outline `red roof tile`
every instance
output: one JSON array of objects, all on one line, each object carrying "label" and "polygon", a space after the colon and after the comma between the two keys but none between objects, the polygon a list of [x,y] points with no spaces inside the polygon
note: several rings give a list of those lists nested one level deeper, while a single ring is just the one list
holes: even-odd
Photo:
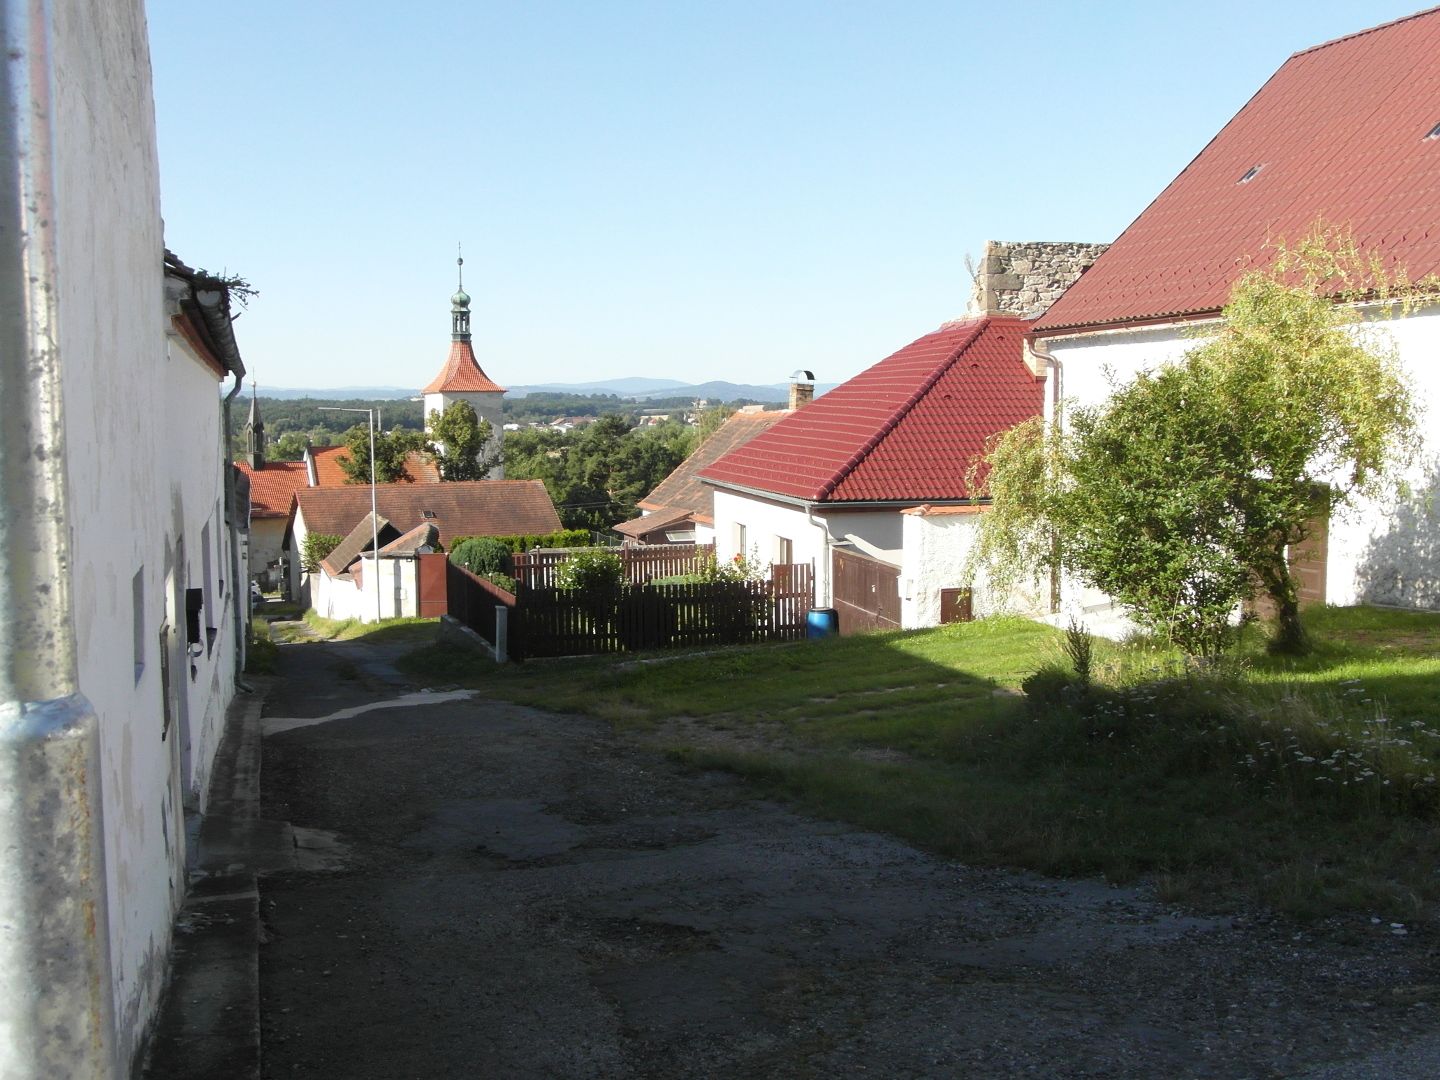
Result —
[{"label": "red roof tile", "polygon": [[446,365],[433,381],[422,390],[422,394],[471,391],[504,393],[504,389],[488,378],[480,367],[469,341],[453,341]]},{"label": "red roof tile", "polygon": [[[1440,7],[1294,54],[1080,279],[1035,324],[1038,331],[1216,311],[1225,304],[1232,284],[1272,238],[1299,239],[1317,219],[1352,229],[1357,242],[1418,279],[1440,270],[1440,140],[1425,137],[1440,121]],[[1262,167],[1248,183],[1237,182],[1256,166]]]},{"label": "red roof tile", "polygon": [[[317,486],[324,487],[347,485],[346,474],[336,459],[338,456],[348,454],[345,446],[311,448],[316,465]],[[407,457],[400,483],[440,483],[440,476],[435,465],[421,451],[412,451]]]},{"label": "red roof tile", "polygon": [[289,516],[294,493],[299,488],[308,486],[308,474],[303,462],[266,462],[261,470],[257,471],[247,462],[237,462],[238,467],[250,478],[251,518],[281,518]]},{"label": "red roof tile", "polygon": [[[446,548],[459,536],[546,535],[562,528],[552,502],[541,480],[489,480],[435,484],[381,484],[375,489],[379,514],[403,533],[428,522],[435,525]],[[370,489],[367,484],[338,487],[301,488],[295,493],[307,531],[345,537],[370,513]]]},{"label": "red roof tile", "polygon": [[713,524],[713,490],[700,481],[697,474],[713,463],[754,438],[788,415],[784,410],[742,412],[733,414],[637,505],[653,513],[681,509],[704,524]]},{"label": "red roof tile", "polygon": [[953,323],[922,338],[793,413],[698,474],[707,479],[811,501],[932,500],[968,498],[963,476],[990,436],[1042,411],[1042,386],[1023,361],[1023,338],[1031,323],[1010,317],[992,316]]}]

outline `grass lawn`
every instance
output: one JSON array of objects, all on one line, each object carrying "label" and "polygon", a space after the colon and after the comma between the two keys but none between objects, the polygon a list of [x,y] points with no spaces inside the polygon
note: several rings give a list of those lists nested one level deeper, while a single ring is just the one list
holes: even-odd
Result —
[{"label": "grass lawn", "polygon": [[1440,615],[1323,607],[1306,613],[1317,650],[1301,661],[1267,657],[1255,632],[1224,678],[1176,679],[1176,656],[1151,644],[1096,642],[1097,689],[1080,704],[1043,704],[1018,692],[1027,675],[1066,663],[1062,633],[1022,619],[1006,619],[640,663],[613,657],[498,666],[437,644],[416,650],[400,665],[427,682],[473,686],[492,696],[557,710],[589,713],[651,737],[697,768],[726,768],[809,811],[892,832],[931,850],[979,864],[1024,867],[1054,874],[1104,874],[1120,882],[1151,873],[1165,899],[1218,909],[1248,901],[1308,917],[1348,906],[1412,920],[1440,896],[1440,835],[1426,778],[1440,749],[1440,732],[1433,732],[1440,692]]}]

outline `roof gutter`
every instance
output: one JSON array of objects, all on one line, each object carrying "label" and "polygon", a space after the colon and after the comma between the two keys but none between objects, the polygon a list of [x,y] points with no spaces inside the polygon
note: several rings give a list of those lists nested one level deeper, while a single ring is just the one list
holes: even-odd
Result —
[{"label": "roof gutter", "polygon": [[813,509],[827,512],[900,510],[926,504],[941,506],[983,505],[989,503],[989,498],[976,499],[957,497],[923,497],[881,500],[847,500],[807,499],[700,476],[702,483],[734,493],[792,506],[806,510]]},{"label": "roof gutter", "polygon": [[0,0],[0,26],[6,58],[0,105],[0,504],[6,508],[0,528],[0,761],[0,1056],[7,1079],[28,1080],[62,1076],[76,1080],[114,1080],[118,1075],[105,871],[98,719],[80,690],[75,641],[57,302],[58,289],[53,151],[49,5],[28,0]]}]

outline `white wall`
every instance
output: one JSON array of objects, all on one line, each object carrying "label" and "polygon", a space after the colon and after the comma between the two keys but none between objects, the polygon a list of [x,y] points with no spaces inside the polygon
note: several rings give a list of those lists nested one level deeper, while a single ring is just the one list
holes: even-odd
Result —
[{"label": "white wall", "polygon": [[[1383,320],[1371,325],[1395,342],[1419,403],[1422,433],[1415,464],[1406,477],[1412,491],[1408,496],[1342,510],[1331,525],[1327,567],[1327,601],[1339,604],[1370,602],[1440,611],[1440,362],[1440,308],[1431,307],[1406,318]],[[1049,350],[1063,365],[1063,395],[1082,404],[1096,404],[1109,395],[1111,386],[1126,381],[1138,371],[1177,358],[1196,341],[1173,326],[1140,330],[1098,333],[1048,340]],[[1094,611],[1106,601],[1098,592],[1079,595],[1070,587],[1066,602]]]},{"label": "white wall", "polygon": [[[757,558],[762,566],[774,561],[775,539],[780,536],[791,541],[792,560],[797,563],[812,562],[816,569],[816,604],[829,607],[831,570],[823,527],[828,527],[832,544],[847,542],[854,549],[897,566],[901,565],[902,528],[899,510],[869,511],[816,511],[812,525],[803,509],[716,489],[714,496],[714,538],[718,559],[725,562],[738,553]],[[739,552],[737,526],[744,526],[744,552]]]},{"label": "white wall", "polygon": [[[287,518],[252,518],[248,544],[250,577],[261,581],[265,589],[278,588],[281,582],[279,563],[281,559],[283,541],[287,526]],[[267,571],[272,565],[276,564],[273,571]]]},{"label": "white wall", "polygon": [[411,557],[381,557],[378,580],[373,556],[362,556],[363,569],[361,576],[363,588],[357,588],[353,580],[332,578],[322,571],[312,576],[316,612],[323,617],[340,620],[355,618],[363,622],[375,622],[377,617],[375,586],[379,582],[379,617],[383,619],[418,616],[418,559]]},{"label": "white wall", "polygon": [[[792,540],[792,560],[798,563],[812,562],[816,569],[816,603],[825,606],[829,569],[826,565],[826,550],[823,531],[808,521],[804,512],[794,507],[765,502],[717,489],[714,496],[714,539],[717,559],[723,563],[738,554],[748,557],[757,556],[762,566],[771,563],[774,537],[779,536]],[[737,526],[744,526],[744,551],[737,547]]]},{"label": "white wall", "polygon": [[[979,527],[979,515],[927,514],[902,514],[903,544],[900,584],[903,629],[932,627],[940,624],[941,589],[966,587],[965,567]],[[1018,586],[1006,597],[997,596],[981,576],[973,583],[972,612],[976,619],[1003,613],[1038,614],[1040,601],[1032,584]]]},{"label": "white wall", "polygon": [[[228,536],[219,510],[223,489],[217,376],[166,339],[159,190],[144,13],[139,0],[57,0],[54,6],[56,164],[60,339],[68,479],[74,538],[74,601],[81,688],[99,715],[111,947],[121,1063],[131,1059],[156,1005],[165,976],[172,918],[186,886],[184,806],[199,810],[233,681]],[[202,531],[209,525],[212,610],[206,620],[220,631],[212,649],[196,658],[193,680],[180,646],[171,651],[176,690],[173,726],[164,735],[158,633],[163,618],[183,632],[183,588],[203,585]],[[135,664],[135,575],[144,609],[140,638],[142,667]]]}]

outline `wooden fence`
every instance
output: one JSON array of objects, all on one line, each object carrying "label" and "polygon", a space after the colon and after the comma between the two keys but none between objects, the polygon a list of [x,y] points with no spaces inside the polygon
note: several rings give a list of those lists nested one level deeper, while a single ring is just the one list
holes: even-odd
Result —
[{"label": "wooden fence", "polygon": [[447,563],[447,599],[448,613],[463,623],[491,644],[495,642],[496,605],[500,605],[513,609],[517,603],[515,595],[453,563]]},{"label": "wooden fence", "polygon": [[[674,545],[650,545],[611,549],[623,562],[625,584],[636,585],[647,584],[658,578],[678,576],[696,572],[702,555],[713,555],[714,545],[678,544]],[[556,570],[578,549],[537,549],[530,552],[513,555],[514,576],[517,581],[533,588],[554,588]]]},{"label": "wooden fence", "polygon": [[494,643],[496,605],[508,608],[508,653],[514,659],[744,644],[805,638],[808,612],[813,605],[813,570],[809,563],[774,566],[769,582],[720,582],[660,585],[637,583],[591,592],[530,585],[518,579],[514,595],[452,563],[447,578],[449,613],[488,641]]}]

